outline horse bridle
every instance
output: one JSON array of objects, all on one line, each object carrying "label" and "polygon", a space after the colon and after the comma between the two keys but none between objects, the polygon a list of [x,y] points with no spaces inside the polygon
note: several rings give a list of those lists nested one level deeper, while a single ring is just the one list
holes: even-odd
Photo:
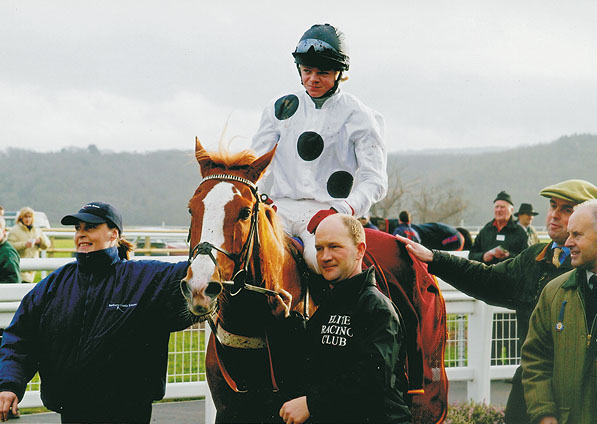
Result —
[{"label": "horse bridle", "polygon": [[[233,277],[231,281],[227,280],[214,281],[209,283],[217,283],[231,286],[231,295],[235,296],[243,289],[270,296],[275,296],[279,293],[260,286],[249,284],[246,281],[249,274],[249,265],[250,253],[253,247],[259,245],[258,224],[258,218],[259,206],[262,200],[258,192],[257,186],[250,180],[235,175],[225,174],[213,174],[203,178],[200,185],[209,180],[232,181],[240,182],[249,187],[256,200],[252,212],[249,233],[247,238],[239,254],[229,252],[224,249],[206,241],[197,243],[193,248],[189,250],[189,267],[198,255],[205,255],[209,256],[219,273],[220,268],[216,258],[212,252],[214,250],[218,251],[233,261],[234,265]],[[189,227],[189,232],[188,241],[190,241],[191,231],[191,227]],[[259,272],[259,264],[255,267]]]}]

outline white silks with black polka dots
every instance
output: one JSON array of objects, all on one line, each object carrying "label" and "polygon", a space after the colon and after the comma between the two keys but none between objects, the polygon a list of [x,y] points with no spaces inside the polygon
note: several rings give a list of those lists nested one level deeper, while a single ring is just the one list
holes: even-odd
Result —
[{"label": "white silks with black polka dots", "polygon": [[259,129],[253,138],[251,148],[260,156],[278,144],[277,151],[268,171],[272,185],[268,193],[274,201],[285,198],[298,200],[305,199],[320,202],[341,212],[358,216],[364,215],[374,203],[382,199],[387,193],[387,175],[386,171],[387,153],[383,136],[384,126],[383,117],[349,93],[338,91],[319,109],[305,91],[281,97],[269,104],[264,111]]}]

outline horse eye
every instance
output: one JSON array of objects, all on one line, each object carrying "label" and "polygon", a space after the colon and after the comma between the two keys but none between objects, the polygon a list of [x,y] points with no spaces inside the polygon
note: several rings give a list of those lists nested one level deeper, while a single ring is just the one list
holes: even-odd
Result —
[{"label": "horse eye", "polygon": [[241,210],[239,214],[239,219],[245,220],[249,218],[251,215],[251,209],[247,207],[246,207],[242,209]]},{"label": "horse eye", "polygon": [[191,216],[192,215],[192,211],[189,207],[188,212]]}]

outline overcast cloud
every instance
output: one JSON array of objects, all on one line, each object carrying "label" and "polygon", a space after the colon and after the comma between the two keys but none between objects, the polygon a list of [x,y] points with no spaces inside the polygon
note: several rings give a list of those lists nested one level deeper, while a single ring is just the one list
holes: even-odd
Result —
[{"label": "overcast cloud", "polygon": [[290,53],[303,32],[313,23],[330,22],[346,32],[351,54],[350,79],[342,87],[385,115],[388,150],[498,146],[511,146],[548,142],[570,133],[597,133],[597,24],[597,3],[589,1],[390,1],[307,1],[293,2],[271,1],[52,1],[0,0],[0,149],[14,147],[50,151],[70,146],[85,147],[92,143],[101,149],[139,151],[174,148],[191,149],[196,135],[207,145],[214,148],[229,118],[227,138],[238,137],[238,148],[245,148],[256,130],[262,110],[269,100],[301,88]]}]

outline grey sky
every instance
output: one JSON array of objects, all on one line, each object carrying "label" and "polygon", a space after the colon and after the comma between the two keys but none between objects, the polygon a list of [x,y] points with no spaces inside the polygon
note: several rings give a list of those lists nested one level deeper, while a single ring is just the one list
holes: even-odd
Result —
[{"label": "grey sky", "polygon": [[351,67],[345,89],[385,115],[388,150],[471,147],[532,144],[551,141],[564,134],[597,132],[597,48],[597,3],[588,1],[392,1],[292,2],[270,1],[52,1],[0,0],[0,148],[19,147],[46,151],[95,143],[100,149],[121,150],[191,149],[196,135],[208,146],[214,148],[229,118],[226,138],[237,137],[234,145],[244,149],[257,128],[262,110],[269,100],[301,88],[290,53],[303,32],[313,23],[330,22],[345,32],[350,47]]}]

